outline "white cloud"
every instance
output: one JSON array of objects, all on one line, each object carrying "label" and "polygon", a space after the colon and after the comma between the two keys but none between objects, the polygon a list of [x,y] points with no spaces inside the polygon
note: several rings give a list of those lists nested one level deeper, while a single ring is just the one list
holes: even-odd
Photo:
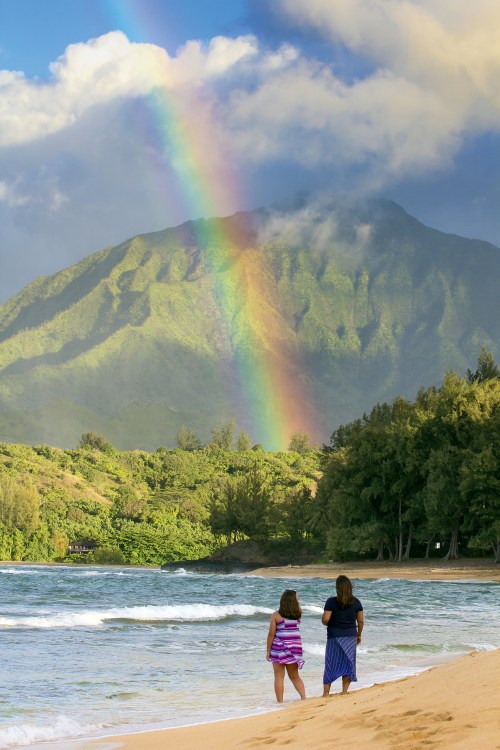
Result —
[{"label": "white cloud", "polygon": [[[276,2],[289,21],[326,37],[332,45],[331,61],[318,61],[287,42],[268,50],[255,36],[217,37],[207,44],[190,40],[173,55],[155,45],[132,43],[119,31],[70,47],[51,67],[51,80],[41,82],[12,71],[0,71],[0,202],[3,257],[15,257],[38,273],[52,272],[86,254],[139,232],[156,230],[192,217],[204,205],[220,214],[278,198],[294,192],[304,174],[313,183],[330,180],[340,192],[347,187],[366,192],[378,190],[408,175],[430,174],[451,164],[464,138],[500,129],[500,4],[495,0],[284,0]],[[348,48],[363,74],[335,66],[335,44]],[[308,236],[313,245],[335,236],[335,226],[320,222]],[[245,203],[242,186],[250,191],[253,199]],[[299,220],[292,231],[301,232]]]},{"label": "white cloud", "polygon": [[321,254],[335,245],[337,255],[343,255],[345,260],[359,262],[362,257],[371,238],[372,226],[368,223],[358,223],[346,214],[344,204],[339,212],[338,206],[331,202],[328,198],[312,200],[305,205],[294,210],[273,210],[267,214],[259,229],[259,242],[264,244],[285,243]]},{"label": "white cloud", "polygon": [[495,0],[481,0],[473,5],[464,0],[280,0],[281,7],[297,25],[312,27],[336,44],[342,44],[363,62],[363,74],[343,79],[335,66],[296,56],[287,65],[262,78],[252,87],[234,87],[224,112],[224,120],[241,159],[256,164],[272,160],[293,161],[312,170],[331,164],[338,174],[354,167],[358,170],[358,187],[368,190],[377,189],[395,179],[432,172],[449,166],[465,138],[489,131],[500,132],[500,4]]},{"label": "white cloud", "polygon": [[[155,89],[162,88],[171,96],[182,95],[185,86],[195,89],[228,74],[231,68],[258,55],[258,44],[253,36],[234,38],[216,37],[207,47],[196,41],[188,42],[173,59],[164,49],[151,44],[131,43],[122,32],[116,31],[85,43],[70,45],[62,56],[50,66],[52,78],[48,83],[26,79],[21,72],[0,71],[0,146],[29,142],[59,131],[74,124],[92,107],[121,98],[145,96]],[[282,54],[285,60],[290,57],[290,50],[287,46]],[[276,67],[279,54],[271,56],[271,64]]]},{"label": "white cloud", "polygon": [[4,181],[0,181],[0,202],[3,202],[13,208],[23,206],[29,203],[31,199],[28,195],[20,193],[17,187]]},{"label": "white cloud", "polygon": [[443,99],[454,112],[461,124],[476,122],[479,127],[488,123],[499,127],[500,93],[497,83],[500,72],[500,4],[495,0],[481,0],[471,3],[466,0],[336,0],[280,0],[281,6],[296,22],[315,27],[334,42],[342,44],[372,62],[376,69],[388,69],[415,86],[432,91]]}]

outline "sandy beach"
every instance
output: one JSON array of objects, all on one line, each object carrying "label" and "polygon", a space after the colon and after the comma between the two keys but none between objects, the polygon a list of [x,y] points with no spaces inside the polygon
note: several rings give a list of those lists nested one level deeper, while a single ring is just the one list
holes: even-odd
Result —
[{"label": "sandy beach", "polygon": [[430,747],[446,750],[469,750],[476,747],[482,750],[497,750],[500,746],[500,707],[498,698],[500,685],[500,649],[492,652],[472,653],[412,677],[352,692],[346,696],[334,694],[328,699],[313,697],[304,701],[290,702],[277,711],[257,716],[180,728],[114,737],[75,743],[64,743],[64,748],[76,750],[140,750],[159,750],[164,748],[218,750],[222,748],[244,748],[256,750],[270,746],[290,750],[328,750],[333,747],[337,750],[351,750],[356,747],[372,750],[423,750]]},{"label": "sandy beach", "polygon": [[500,565],[494,563],[493,559],[476,559],[466,558],[448,562],[439,559],[421,560],[411,560],[400,563],[376,562],[362,562],[297,565],[291,565],[279,567],[264,567],[252,571],[250,575],[258,575],[268,577],[306,577],[335,578],[340,574],[344,574],[353,579],[357,578],[366,579],[395,578],[410,580],[475,580],[500,582]]}]

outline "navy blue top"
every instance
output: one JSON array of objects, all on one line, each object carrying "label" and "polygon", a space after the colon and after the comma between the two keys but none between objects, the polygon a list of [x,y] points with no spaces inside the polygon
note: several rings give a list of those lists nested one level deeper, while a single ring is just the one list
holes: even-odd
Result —
[{"label": "navy blue top", "polygon": [[340,605],[336,596],[328,599],[325,603],[324,610],[332,612],[327,628],[327,638],[357,636],[357,620],[356,615],[358,611],[363,611],[363,607],[360,601],[354,596],[352,604],[344,608]]}]

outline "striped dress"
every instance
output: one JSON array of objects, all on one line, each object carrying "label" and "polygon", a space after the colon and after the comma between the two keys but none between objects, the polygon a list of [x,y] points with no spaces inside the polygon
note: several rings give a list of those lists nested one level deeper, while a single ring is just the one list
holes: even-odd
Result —
[{"label": "striped dress", "polygon": [[284,665],[297,663],[300,670],[304,663],[301,637],[299,627],[301,619],[295,620],[284,619],[276,624],[276,632],[271,646],[270,655],[270,661]]}]

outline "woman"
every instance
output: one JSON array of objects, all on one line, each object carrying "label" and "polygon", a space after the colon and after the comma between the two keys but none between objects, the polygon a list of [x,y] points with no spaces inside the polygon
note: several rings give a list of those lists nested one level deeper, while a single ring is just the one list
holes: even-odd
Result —
[{"label": "woman", "polygon": [[302,645],[299,627],[302,611],[300,607],[296,591],[292,590],[285,590],[281,597],[279,610],[272,614],[267,639],[267,645],[266,660],[273,662],[274,678],[274,686],[277,702],[283,702],[285,668],[289,678],[302,699],[306,698],[304,685],[298,671],[304,665]]},{"label": "woman", "polygon": [[329,695],[332,682],[342,676],[342,694],[347,694],[351,681],[357,681],[356,670],[356,647],[361,641],[361,634],[363,629],[364,617],[362,603],[352,594],[352,583],[346,575],[340,575],[336,580],[336,597],[329,597],[325,604],[321,622],[327,626],[327,642],[325,656],[325,666],[323,682],[323,698]]}]

